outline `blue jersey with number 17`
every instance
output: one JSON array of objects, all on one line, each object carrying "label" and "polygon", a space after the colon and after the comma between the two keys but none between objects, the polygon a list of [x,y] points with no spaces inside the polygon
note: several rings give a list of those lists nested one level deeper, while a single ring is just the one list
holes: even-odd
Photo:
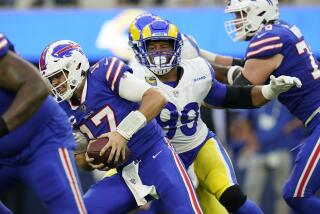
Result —
[{"label": "blue jersey with number 17", "polygon": [[302,83],[302,88],[293,88],[279,96],[279,101],[287,107],[291,113],[300,119],[311,128],[320,123],[320,116],[316,117],[315,116],[311,124],[311,117],[320,109],[320,97],[319,93],[320,89],[320,72],[318,63],[304,39],[303,35],[297,27],[281,21],[277,22],[277,23],[265,26],[259,33],[252,38],[247,49],[246,55],[246,59],[259,58],[267,58],[277,54],[281,54],[284,57],[281,64],[273,73],[276,77],[283,75],[298,77]]},{"label": "blue jersey with number 17", "polygon": [[[103,134],[111,131],[115,131],[118,125],[130,112],[138,109],[140,104],[123,99],[119,95],[119,84],[121,78],[126,78],[126,72],[132,72],[131,68],[126,65],[120,60],[114,57],[112,58],[103,58],[89,69],[86,80],[80,103],[76,104],[67,101],[60,103],[67,113],[72,124],[90,139],[96,138]],[[155,120],[151,120],[145,127],[141,129],[129,140],[128,145],[131,151],[131,159],[143,153],[162,137],[163,135]]]}]

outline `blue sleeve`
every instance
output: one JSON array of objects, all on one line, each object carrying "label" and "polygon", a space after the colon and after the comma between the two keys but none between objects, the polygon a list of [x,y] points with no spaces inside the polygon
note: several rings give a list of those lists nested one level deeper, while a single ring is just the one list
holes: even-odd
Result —
[{"label": "blue sleeve", "polygon": [[124,73],[127,72],[133,73],[132,69],[122,61],[115,57],[111,57],[113,58],[105,58],[101,60],[91,68],[97,70],[94,72],[94,76],[95,76],[100,80],[105,81],[106,84],[110,90],[117,94],[119,93],[119,86],[120,80]]},{"label": "blue sleeve", "polygon": [[14,47],[12,43],[2,34],[0,34],[0,58],[4,57],[7,53],[10,50],[14,51]]},{"label": "blue sleeve", "polygon": [[225,98],[227,90],[227,86],[217,81],[215,78],[214,72],[212,67],[209,63],[208,66],[210,67],[212,79],[212,84],[211,88],[209,92],[204,100],[207,104],[215,106],[222,106],[225,100]]},{"label": "blue sleeve", "polygon": [[246,59],[257,58],[265,58],[270,57],[279,53],[282,53],[285,47],[287,36],[285,30],[281,29],[277,27],[271,25],[271,26],[267,27],[251,39],[251,40],[247,49],[246,54]]}]

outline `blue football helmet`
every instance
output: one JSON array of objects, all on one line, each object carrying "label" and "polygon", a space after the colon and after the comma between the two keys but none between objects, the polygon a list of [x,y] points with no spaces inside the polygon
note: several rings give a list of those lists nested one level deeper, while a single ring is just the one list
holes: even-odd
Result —
[{"label": "blue football helmet", "polygon": [[141,63],[140,59],[142,58],[138,56],[140,52],[139,48],[141,47],[141,32],[144,27],[154,21],[158,19],[158,20],[162,19],[160,17],[155,15],[151,13],[145,13],[141,14],[134,19],[129,28],[128,36],[129,40],[129,45],[132,49],[138,62]]},{"label": "blue football helmet", "polygon": [[[139,47],[138,45],[136,57],[139,58],[139,62],[144,65],[156,75],[163,75],[169,72],[173,68],[179,64],[181,59],[181,51],[183,44],[181,34],[178,29],[175,25],[167,21],[163,20],[154,20],[153,22],[145,26],[142,30],[140,34]],[[156,50],[148,51],[148,44],[151,42],[160,42],[163,41],[170,42],[172,46],[172,50]]]}]

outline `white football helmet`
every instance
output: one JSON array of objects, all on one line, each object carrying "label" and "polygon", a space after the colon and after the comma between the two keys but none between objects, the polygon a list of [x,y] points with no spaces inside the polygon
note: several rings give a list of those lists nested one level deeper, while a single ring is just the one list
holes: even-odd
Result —
[{"label": "white football helmet", "polygon": [[[70,99],[72,97],[73,93],[81,84],[90,66],[87,58],[78,44],[72,41],[66,40],[60,40],[51,44],[44,49],[41,55],[39,62],[39,68],[42,75],[49,84],[51,86],[52,92],[58,102]],[[60,73],[64,75],[65,81],[60,83],[57,85],[52,84],[52,80],[51,78]],[[64,86],[66,83],[66,89],[62,92],[58,91],[60,87]]]},{"label": "white football helmet", "polygon": [[235,19],[231,20],[225,22],[225,27],[228,34],[233,41],[238,41],[247,40],[254,36],[258,31],[271,21],[279,20],[279,15],[278,0],[229,0],[226,8],[224,13],[233,13],[236,15]]}]

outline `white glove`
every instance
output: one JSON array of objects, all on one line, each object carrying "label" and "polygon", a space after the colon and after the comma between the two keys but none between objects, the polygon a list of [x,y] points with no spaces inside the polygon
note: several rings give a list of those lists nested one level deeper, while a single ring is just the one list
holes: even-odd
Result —
[{"label": "white glove", "polygon": [[298,78],[289,76],[280,76],[276,78],[274,77],[276,76],[271,75],[270,78],[270,82],[268,85],[264,85],[262,88],[262,93],[265,98],[269,100],[271,100],[275,98],[280,94],[287,91],[293,87],[294,86],[301,88],[302,84],[300,80]]},{"label": "white glove", "polygon": [[86,137],[79,131],[74,131],[73,133],[73,137],[75,141],[77,144],[77,150],[76,148],[75,154],[77,154],[81,153],[86,152],[87,147],[88,145],[88,141]]}]

